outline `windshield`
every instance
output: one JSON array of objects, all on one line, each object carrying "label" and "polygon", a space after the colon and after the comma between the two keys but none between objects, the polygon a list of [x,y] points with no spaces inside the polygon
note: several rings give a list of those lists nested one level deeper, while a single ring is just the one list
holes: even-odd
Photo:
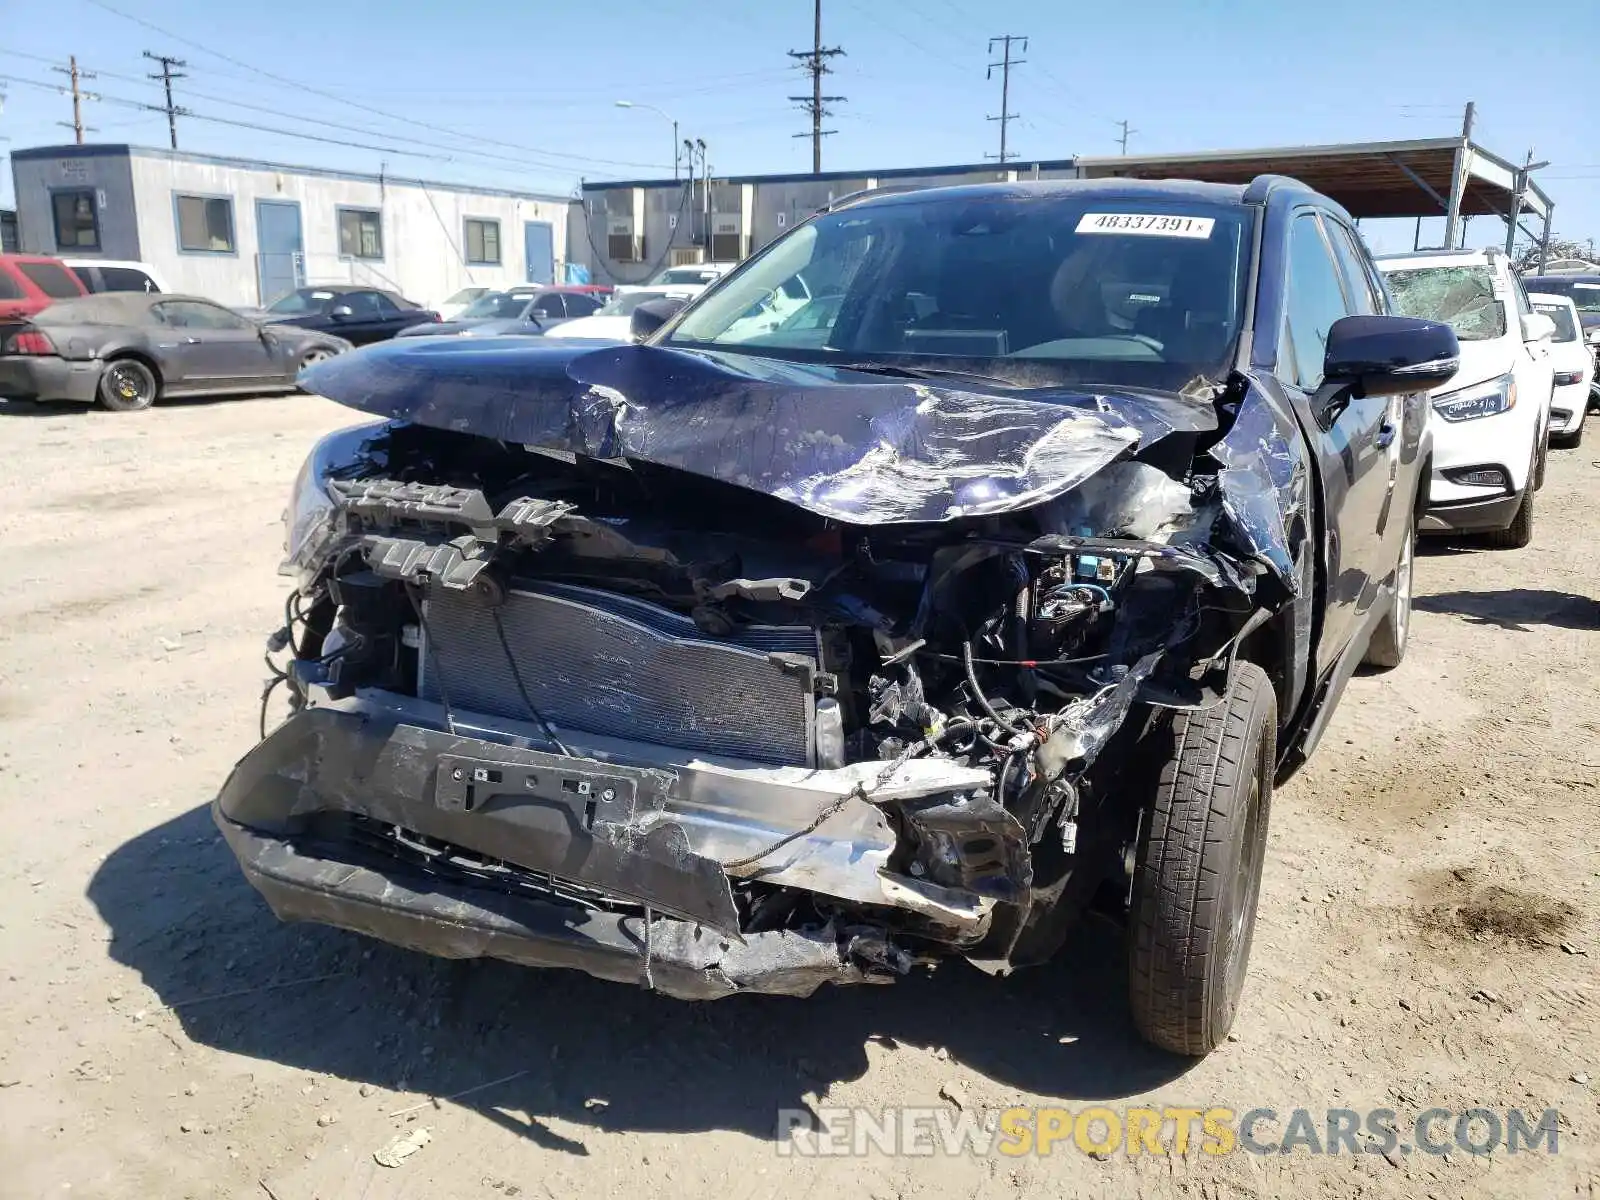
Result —
[{"label": "windshield", "polygon": [[321,312],[325,303],[333,298],[334,293],[328,291],[302,290],[289,293],[274,301],[266,310],[273,313],[292,315]]},{"label": "windshield", "polygon": [[470,287],[459,290],[444,301],[444,305],[457,304],[463,304],[485,294],[487,289],[480,287]]},{"label": "windshield", "polygon": [[533,299],[532,295],[515,295],[504,292],[490,292],[476,300],[461,313],[459,319],[503,319],[520,317]]},{"label": "windshield", "polygon": [[1556,327],[1555,341],[1562,342],[1578,341],[1580,337],[1573,311],[1565,304],[1556,304],[1540,301],[1539,296],[1531,296],[1530,301],[1534,310],[1549,317]]},{"label": "windshield", "polygon": [[672,294],[664,291],[637,291],[616,294],[594,313],[595,316],[629,316],[641,303],[668,298]]},{"label": "windshield", "polygon": [[650,282],[657,285],[709,285],[719,277],[719,273],[702,267],[682,267],[680,268],[668,268]]},{"label": "windshield", "polygon": [[[1005,377],[1017,383],[1103,381],[1176,389],[1198,376],[1226,375],[1241,325],[1249,214],[1245,209],[1181,199],[1038,193],[975,196],[932,191],[836,211],[801,225],[693,307],[669,333],[668,344],[727,347],[777,357],[869,364],[919,362]],[[773,328],[753,331],[745,317],[776,294],[812,296]]]},{"label": "windshield", "polygon": [[1600,313],[1600,277],[1566,278],[1543,276],[1526,278],[1522,281],[1529,292],[1566,296],[1571,299],[1580,312],[1593,314]]},{"label": "windshield", "polygon": [[1494,276],[1489,266],[1465,265],[1393,270],[1385,273],[1397,310],[1403,315],[1448,323],[1460,340],[1487,340],[1503,336],[1507,328],[1505,305],[1494,296]]}]

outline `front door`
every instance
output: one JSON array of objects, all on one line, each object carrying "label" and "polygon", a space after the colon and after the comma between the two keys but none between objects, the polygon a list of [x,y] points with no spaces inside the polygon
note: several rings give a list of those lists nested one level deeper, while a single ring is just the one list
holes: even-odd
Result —
[{"label": "front door", "polygon": [[[1323,666],[1333,661],[1351,640],[1375,594],[1375,581],[1386,577],[1394,562],[1384,563],[1380,527],[1384,523],[1390,481],[1387,397],[1328,396],[1321,386],[1327,335],[1333,323],[1352,312],[1332,249],[1315,214],[1305,210],[1294,217],[1290,232],[1286,335],[1290,362],[1280,353],[1280,374],[1286,384],[1301,391],[1316,423],[1314,440],[1321,465],[1324,513],[1327,517],[1324,548],[1329,592],[1317,662]],[[1319,409],[1319,402],[1330,399],[1337,401]]]},{"label": "front door", "polygon": [[[164,327],[161,345],[166,352],[169,382],[198,387],[207,385],[232,386],[265,380],[281,372],[255,324],[218,305],[198,300],[172,299],[155,306],[154,312]],[[175,362],[177,372],[170,369]]]},{"label": "front door", "polygon": [[525,267],[527,283],[549,284],[554,282],[554,253],[553,226],[546,222],[525,222]]},{"label": "front door", "polygon": [[264,305],[304,284],[304,261],[300,205],[294,201],[258,200],[256,204],[259,302]]}]

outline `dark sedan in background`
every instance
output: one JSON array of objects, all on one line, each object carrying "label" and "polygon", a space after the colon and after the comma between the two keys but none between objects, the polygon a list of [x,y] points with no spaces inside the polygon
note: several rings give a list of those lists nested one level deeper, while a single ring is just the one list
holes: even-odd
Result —
[{"label": "dark sedan in background", "polygon": [[423,323],[438,323],[439,316],[392,291],[361,285],[317,285],[299,288],[279,298],[259,314],[246,314],[264,322],[289,325],[334,334],[358,346],[392,338],[404,329]]},{"label": "dark sedan in background", "polygon": [[550,286],[537,288],[520,288],[491,292],[477,299],[454,319],[436,324],[418,324],[401,331],[397,336],[408,337],[442,335],[484,336],[495,335],[540,335],[568,321],[596,313],[606,298],[587,288]]},{"label": "dark sedan in background", "polygon": [[24,321],[0,322],[0,398],[94,402],[118,412],[144,409],[163,397],[203,394],[235,394],[293,390],[299,369],[350,349],[352,343],[340,337],[283,324],[260,324],[201,298],[167,294],[122,292],[98,294],[56,303]]}]

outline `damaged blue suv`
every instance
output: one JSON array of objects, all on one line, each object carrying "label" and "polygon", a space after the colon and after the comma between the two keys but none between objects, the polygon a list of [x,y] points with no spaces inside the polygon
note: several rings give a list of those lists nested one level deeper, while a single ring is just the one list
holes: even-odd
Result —
[{"label": "damaged blue suv", "polygon": [[566,967],[696,1000],[746,992],[805,995],[825,983],[881,982],[955,955],[1000,973],[1048,959],[1089,904],[1124,915],[1133,1017],[1148,1040],[1183,1055],[1208,1053],[1234,1021],[1251,943],[1272,791],[1310,755],[1356,665],[1396,666],[1407,648],[1415,525],[1428,475],[1427,393],[1455,372],[1457,344],[1448,326],[1399,317],[1345,211],[1291,179],[1264,176],[1246,187],[1124,180],[1002,184],[851,196],[795,227],[680,312],[644,305],[633,320],[638,344],[602,347],[525,339],[399,340],[308,369],[302,386],[378,419],[320,442],[301,471],[287,516],[288,624],[274,636],[292,713],[243,758],[219,793],[214,816],[248,878],[281,917],[336,925],[438,955]]}]

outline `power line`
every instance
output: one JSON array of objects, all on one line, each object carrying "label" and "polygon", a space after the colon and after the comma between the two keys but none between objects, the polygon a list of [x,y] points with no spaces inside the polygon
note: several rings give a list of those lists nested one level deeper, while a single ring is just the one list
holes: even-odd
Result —
[{"label": "power line", "polygon": [[836,95],[824,96],[822,90],[822,76],[832,72],[827,60],[846,53],[838,46],[824,48],[822,41],[822,0],[814,0],[814,38],[812,50],[804,52],[788,51],[788,55],[803,64],[812,81],[812,96],[790,96],[812,117],[812,128],[809,134],[796,134],[795,137],[810,137],[812,141],[813,173],[821,173],[821,139],[837,131],[822,129],[823,118],[831,114],[825,105],[845,101],[845,97]]},{"label": "power line", "polygon": [[999,153],[996,157],[1002,166],[1012,155],[1007,152],[1007,136],[1009,122],[1020,115],[1009,111],[1009,81],[1011,69],[1027,61],[1011,58],[1013,42],[1019,43],[1022,50],[1027,51],[1028,37],[1007,34],[989,39],[989,52],[992,56],[996,44],[1003,44],[1003,62],[990,64],[985,77],[992,79],[994,68],[999,67],[1002,71],[1002,97],[1001,114],[986,118],[991,121],[998,121],[1000,132]]},{"label": "power line", "polygon": [[277,83],[377,115],[387,120],[426,129],[466,141],[495,146],[549,158],[567,159],[573,162],[658,169],[661,164],[606,159],[538,148],[468,133],[455,129],[397,115],[271,72],[160,27],[142,18],[123,11],[102,0],[87,0],[90,4],[114,15],[144,27],[182,44],[189,46]]},{"label": "power line", "polygon": [[170,144],[172,149],[178,149],[176,118],[178,114],[189,115],[174,105],[172,93],[172,80],[187,77],[182,74],[173,72],[173,66],[183,67],[188,65],[185,61],[169,56],[155,54],[149,51],[144,51],[142,56],[161,64],[161,74],[147,75],[148,79],[162,81],[166,98],[165,111],[169,126]]}]

